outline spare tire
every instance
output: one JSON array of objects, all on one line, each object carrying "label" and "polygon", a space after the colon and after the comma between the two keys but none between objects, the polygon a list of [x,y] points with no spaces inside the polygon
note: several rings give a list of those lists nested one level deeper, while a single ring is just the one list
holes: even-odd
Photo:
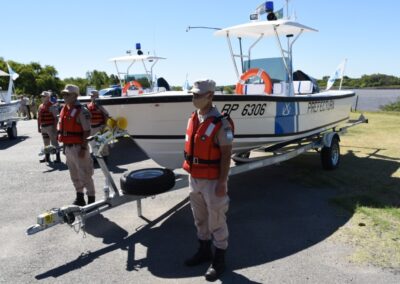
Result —
[{"label": "spare tire", "polygon": [[161,168],[147,168],[145,169],[135,170],[124,174],[120,179],[121,188],[123,193],[131,195],[149,196],[159,194],[167,191],[174,187],[175,183],[175,176],[172,170]]}]

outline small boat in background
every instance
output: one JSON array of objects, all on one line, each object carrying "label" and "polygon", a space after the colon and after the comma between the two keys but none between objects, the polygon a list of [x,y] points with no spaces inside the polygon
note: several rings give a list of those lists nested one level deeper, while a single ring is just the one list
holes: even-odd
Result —
[{"label": "small boat in background", "polygon": [[9,138],[12,139],[16,138],[17,134],[17,121],[21,118],[19,118],[17,113],[20,107],[20,100],[12,100],[14,87],[13,81],[17,79],[19,75],[13,71],[7,63],[9,73],[3,72],[5,71],[0,70],[0,76],[9,77],[9,82],[8,89],[5,93],[0,90],[0,130],[7,132]]},{"label": "small boat in background", "polygon": [[[165,60],[166,58],[153,55],[147,55],[143,54],[140,43],[136,43],[136,56],[132,50],[128,50],[126,55],[109,59],[109,61],[113,62],[115,65],[120,85],[113,88],[105,89],[104,91],[100,90],[100,96],[105,97],[110,96],[114,97],[119,96],[130,96],[143,95],[153,93],[170,91],[170,86],[164,78],[157,78],[153,71],[156,64],[161,60]],[[131,68],[138,64],[143,66],[144,73],[140,74],[131,72]],[[126,71],[121,69],[125,67]]]}]

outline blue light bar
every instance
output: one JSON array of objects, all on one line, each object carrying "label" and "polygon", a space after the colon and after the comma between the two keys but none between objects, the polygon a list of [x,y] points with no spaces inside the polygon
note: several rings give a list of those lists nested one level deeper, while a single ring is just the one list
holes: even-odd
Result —
[{"label": "blue light bar", "polygon": [[273,12],[274,10],[274,5],[273,1],[267,1],[265,4],[265,8],[266,12]]}]

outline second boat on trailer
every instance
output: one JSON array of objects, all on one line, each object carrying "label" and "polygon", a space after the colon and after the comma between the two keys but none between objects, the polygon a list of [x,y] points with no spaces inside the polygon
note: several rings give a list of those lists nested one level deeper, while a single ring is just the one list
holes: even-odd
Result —
[{"label": "second boat on trailer", "polygon": [[[316,30],[285,17],[278,20],[256,20],[243,24],[219,30],[215,35],[226,37],[237,77],[236,94],[230,95],[223,94],[214,96],[214,103],[220,111],[228,113],[235,123],[235,137],[232,151],[237,154],[246,152],[259,147],[283,143],[313,136],[329,130],[348,119],[352,103],[355,95],[354,91],[317,91],[312,81],[294,81],[292,62],[292,48],[297,39],[305,32],[316,32]],[[124,116],[128,121],[128,132],[140,147],[146,152],[148,156],[162,166],[172,169],[181,167],[183,158],[184,135],[189,114],[193,111],[192,96],[173,91],[128,97],[100,99],[99,103],[105,107],[111,116],[117,117]],[[280,60],[284,76],[273,76],[274,70],[257,66],[258,60],[252,60],[251,55],[252,50],[261,39],[275,38],[282,56]],[[247,53],[234,54],[231,42],[231,37],[237,37],[241,40],[246,38],[254,41],[250,46]],[[242,72],[238,71],[236,58],[240,58],[242,66]],[[282,46],[282,41],[286,37],[288,47],[286,51]],[[255,84],[254,78],[259,78],[262,84]]]}]

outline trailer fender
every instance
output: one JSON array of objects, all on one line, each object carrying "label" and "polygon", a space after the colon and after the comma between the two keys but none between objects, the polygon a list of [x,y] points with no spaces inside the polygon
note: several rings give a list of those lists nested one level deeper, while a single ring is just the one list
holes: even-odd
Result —
[{"label": "trailer fender", "polygon": [[339,142],[340,140],[340,139],[339,135],[335,132],[325,133],[322,139],[322,146],[325,147],[331,147],[332,142],[335,137],[336,137]]},{"label": "trailer fender", "polygon": [[167,191],[174,187],[175,183],[175,174],[171,170],[163,168],[147,168],[133,171],[124,174],[120,179],[120,183],[122,191],[126,194],[144,196],[150,196],[162,193]]}]

